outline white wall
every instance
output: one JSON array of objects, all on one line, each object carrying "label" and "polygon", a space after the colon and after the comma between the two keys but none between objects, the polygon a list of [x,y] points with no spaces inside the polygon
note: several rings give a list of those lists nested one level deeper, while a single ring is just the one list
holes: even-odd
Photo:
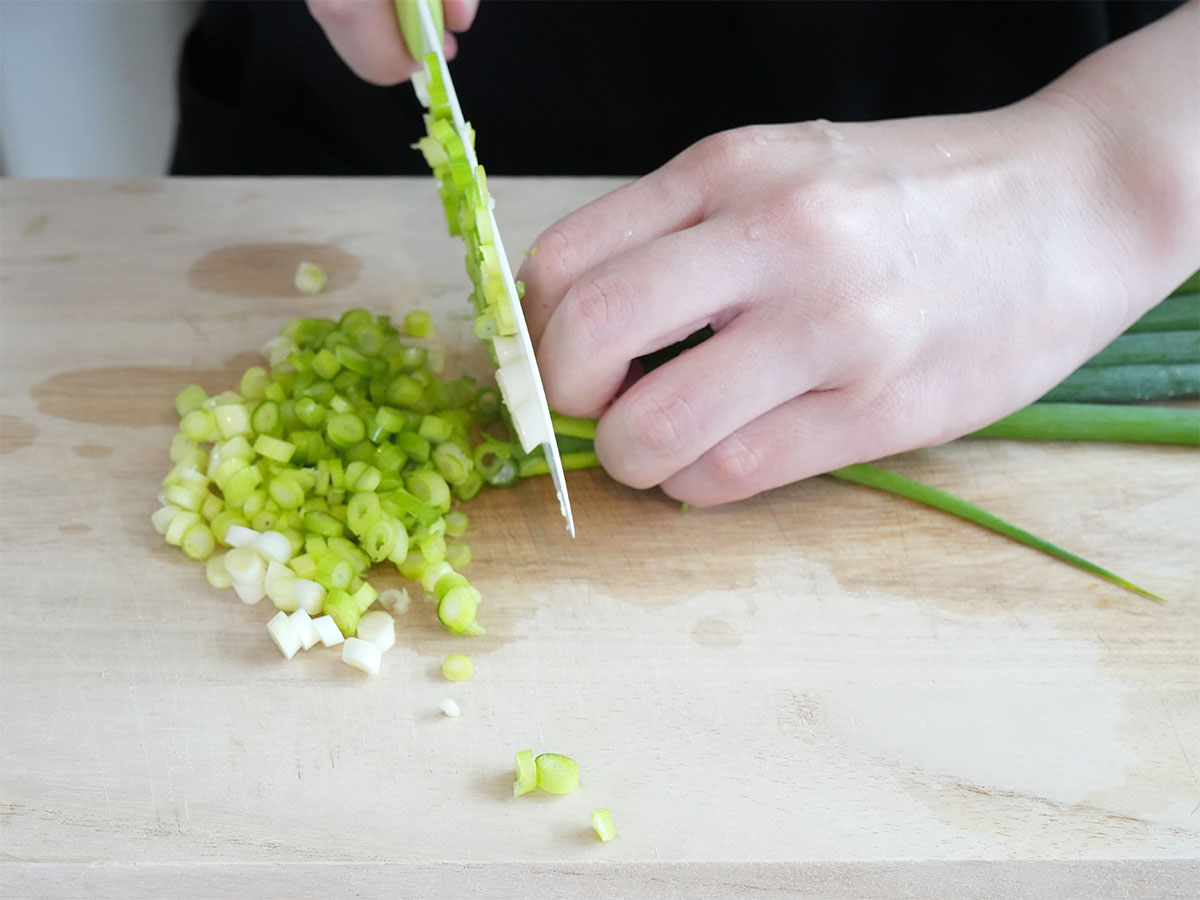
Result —
[{"label": "white wall", "polygon": [[0,0],[0,148],[4,174],[18,177],[149,176],[166,174],[175,122],[176,67],[183,35],[197,13],[198,0]]}]

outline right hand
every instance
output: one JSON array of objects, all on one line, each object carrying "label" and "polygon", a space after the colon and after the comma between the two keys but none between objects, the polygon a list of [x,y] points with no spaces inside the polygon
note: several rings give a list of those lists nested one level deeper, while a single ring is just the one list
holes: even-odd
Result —
[{"label": "right hand", "polygon": [[[320,25],[336,51],[358,76],[371,83],[384,86],[397,84],[408,79],[420,66],[409,54],[399,28],[393,0],[307,0],[309,10]],[[464,32],[471,26],[480,0],[442,0],[446,30],[444,49],[446,59],[452,59],[458,50],[454,32]]]}]

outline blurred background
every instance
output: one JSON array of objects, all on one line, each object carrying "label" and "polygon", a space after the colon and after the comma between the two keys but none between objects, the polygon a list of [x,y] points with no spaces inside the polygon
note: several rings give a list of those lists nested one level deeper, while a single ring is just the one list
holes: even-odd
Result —
[{"label": "blurred background", "polygon": [[15,177],[156,176],[167,172],[176,114],[176,70],[181,42],[199,10],[199,0],[0,0],[0,173]]}]

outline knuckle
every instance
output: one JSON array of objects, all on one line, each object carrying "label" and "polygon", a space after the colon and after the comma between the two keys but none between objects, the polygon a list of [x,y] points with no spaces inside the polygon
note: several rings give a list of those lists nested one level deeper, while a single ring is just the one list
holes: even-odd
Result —
[{"label": "knuckle", "polygon": [[686,396],[674,389],[663,391],[642,391],[635,397],[631,409],[631,438],[634,443],[658,457],[672,456],[685,450],[696,431],[697,419],[695,409]]},{"label": "knuckle", "polygon": [[564,300],[573,325],[581,331],[590,346],[598,349],[630,323],[630,293],[626,284],[614,276],[599,276],[586,278],[572,287]]},{"label": "knuckle", "polygon": [[696,167],[701,172],[712,178],[727,179],[730,171],[736,171],[749,164],[761,149],[753,138],[761,130],[757,125],[718,132],[700,140],[687,149],[678,159],[682,164]]},{"label": "knuckle", "polygon": [[763,470],[763,457],[759,450],[744,441],[736,432],[713,447],[705,456],[704,465],[707,474],[714,484],[723,487],[742,485],[753,480]]}]

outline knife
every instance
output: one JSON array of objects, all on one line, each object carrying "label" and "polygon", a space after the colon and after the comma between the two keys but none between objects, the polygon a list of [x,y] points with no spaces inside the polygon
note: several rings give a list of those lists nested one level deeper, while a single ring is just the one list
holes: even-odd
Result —
[{"label": "knife", "polygon": [[525,454],[542,445],[567,531],[574,537],[575,529],[563,468],[544,388],[520,302],[520,291],[514,280],[486,186],[486,177],[474,151],[474,131],[464,118],[442,49],[443,18],[440,0],[395,0],[397,19],[410,54],[424,67],[412,76],[413,87],[426,113],[427,136],[418,145],[437,176],[451,234],[461,235],[468,249],[466,263],[475,285],[476,335],[489,341],[497,367],[496,380]]}]

